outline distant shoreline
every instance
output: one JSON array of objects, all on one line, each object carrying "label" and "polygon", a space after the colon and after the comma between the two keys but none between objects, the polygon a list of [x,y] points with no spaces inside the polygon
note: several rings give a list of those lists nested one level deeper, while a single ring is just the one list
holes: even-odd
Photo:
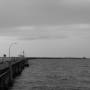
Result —
[{"label": "distant shoreline", "polygon": [[28,57],[26,58],[35,59],[90,59],[90,58],[84,57]]}]

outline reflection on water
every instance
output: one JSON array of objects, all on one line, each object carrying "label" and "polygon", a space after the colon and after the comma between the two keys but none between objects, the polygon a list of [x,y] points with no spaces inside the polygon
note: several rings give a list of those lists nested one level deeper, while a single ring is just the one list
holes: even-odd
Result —
[{"label": "reflection on water", "polygon": [[65,59],[67,60],[63,59],[34,59],[36,60],[31,60],[29,61],[30,65],[30,67],[25,69],[22,73],[22,75],[16,79],[15,83],[12,89],[13,90],[90,90],[90,60],[86,59],[88,60],[80,60],[76,59],[78,60]]}]

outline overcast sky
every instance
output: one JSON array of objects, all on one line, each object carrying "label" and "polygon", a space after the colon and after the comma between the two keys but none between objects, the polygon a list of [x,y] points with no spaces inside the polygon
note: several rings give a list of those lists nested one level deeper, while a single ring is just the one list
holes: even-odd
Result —
[{"label": "overcast sky", "polygon": [[22,52],[24,48],[26,56],[53,56],[67,57],[65,56],[71,57],[75,56],[76,57],[84,57],[82,56],[90,57],[90,0],[0,0],[0,52],[1,50],[0,54],[3,55],[5,52],[8,56],[8,47],[9,47],[11,43],[16,42],[19,44],[13,46],[12,49],[12,55],[16,55],[22,53]]}]

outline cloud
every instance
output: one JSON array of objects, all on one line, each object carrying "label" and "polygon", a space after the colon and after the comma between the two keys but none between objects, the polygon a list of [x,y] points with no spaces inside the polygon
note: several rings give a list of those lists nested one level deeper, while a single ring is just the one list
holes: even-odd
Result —
[{"label": "cloud", "polygon": [[[65,24],[86,23],[90,23],[90,5],[88,5],[86,4],[90,4],[88,0],[81,0],[83,1],[79,0],[78,1],[76,0],[7,0],[9,1],[5,0],[0,0],[0,29],[1,27],[5,28],[10,27],[10,28],[12,27],[27,26],[38,25],[36,26],[41,25],[56,25]],[[84,7],[84,4],[87,6]],[[77,3],[79,4],[77,7]],[[82,8],[81,6],[82,4]]]},{"label": "cloud", "polygon": [[61,39],[76,38],[90,38],[90,24],[70,24],[68,25],[62,25],[48,26],[49,25],[45,26],[47,25],[39,26],[22,26],[10,28],[6,29],[8,28],[1,28],[0,31],[0,36],[16,37],[17,39],[22,40],[29,40],[44,39]]},{"label": "cloud", "polygon": [[19,36],[19,39],[22,40],[29,40],[42,39],[57,39],[60,38],[58,39],[63,39],[67,38],[67,35],[63,33],[65,32],[60,31],[58,26],[31,26],[33,27],[29,26],[31,27],[27,26],[28,27],[24,26],[26,27],[21,27],[17,28],[21,31],[20,35],[22,36]]},{"label": "cloud", "polygon": [[[74,5],[78,5],[82,6],[86,5],[90,5],[90,0],[62,0],[63,3],[65,4]],[[61,0],[59,1],[61,2]]]}]

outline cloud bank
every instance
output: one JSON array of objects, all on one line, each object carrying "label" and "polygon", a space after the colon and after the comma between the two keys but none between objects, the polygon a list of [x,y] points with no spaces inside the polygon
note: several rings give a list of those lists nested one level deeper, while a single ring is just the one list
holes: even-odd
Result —
[{"label": "cloud bank", "polygon": [[7,0],[9,1],[5,0],[0,0],[0,27],[5,27],[3,28],[12,27],[27,26],[38,25],[36,26],[45,25],[57,25],[66,24],[70,24],[74,23],[72,24],[78,23],[76,24],[83,23],[90,23],[90,1],[88,0]]},{"label": "cloud bank", "polygon": [[22,40],[29,40],[44,39],[65,39],[77,37],[80,38],[90,38],[90,24],[72,24],[68,25],[64,25],[50,26],[22,26],[10,28],[6,29],[8,28],[1,28],[0,31],[0,36],[16,37],[17,39]]},{"label": "cloud bank", "polygon": [[86,6],[84,5],[90,5],[90,0],[61,0],[59,1],[65,4],[74,5]]},{"label": "cloud bank", "polygon": [[15,37],[22,40],[27,40],[42,39],[40,38],[47,39],[54,39],[58,38],[61,39],[66,39],[72,37],[76,37],[76,36],[80,37],[82,36],[87,37],[86,34],[87,32],[89,37],[90,23],[90,0],[13,0],[0,0],[0,35],[3,36]]}]

